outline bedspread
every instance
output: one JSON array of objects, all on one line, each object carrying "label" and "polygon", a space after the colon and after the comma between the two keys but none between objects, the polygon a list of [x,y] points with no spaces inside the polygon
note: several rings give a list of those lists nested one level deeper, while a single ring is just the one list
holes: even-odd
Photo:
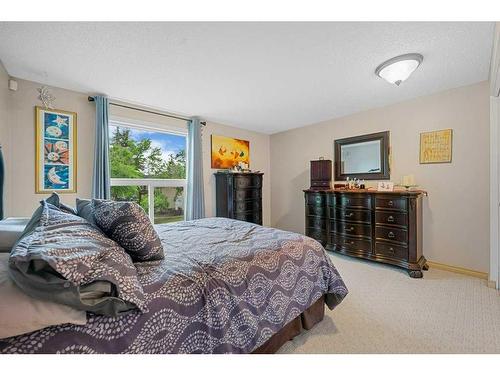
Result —
[{"label": "bedspread", "polygon": [[165,259],[151,262],[135,263],[144,292],[148,313],[136,311],[117,317],[109,317],[88,313],[86,326],[67,325],[53,326],[25,335],[0,340],[0,352],[5,353],[250,353],[264,343],[274,334],[324,295],[327,306],[332,309],[341,302],[348,292],[345,284],[321,245],[317,241],[299,234],[223,218],[205,219],[155,226],[164,247]]}]

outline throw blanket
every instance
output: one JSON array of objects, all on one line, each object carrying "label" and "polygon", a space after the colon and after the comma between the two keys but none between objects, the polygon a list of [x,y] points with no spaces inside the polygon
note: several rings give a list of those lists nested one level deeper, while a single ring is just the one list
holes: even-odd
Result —
[{"label": "throw blanket", "polygon": [[344,283],[322,247],[317,241],[299,234],[222,218],[212,218],[155,226],[164,246],[165,260],[135,264],[144,292],[148,313],[136,311],[117,317],[107,317],[89,313],[87,326],[78,326],[70,324],[50,327],[28,334],[0,341],[0,352],[5,353],[250,353],[263,344],[273,335],[324,295],[327,306],[332,309],[341,302],[348,292]]}]

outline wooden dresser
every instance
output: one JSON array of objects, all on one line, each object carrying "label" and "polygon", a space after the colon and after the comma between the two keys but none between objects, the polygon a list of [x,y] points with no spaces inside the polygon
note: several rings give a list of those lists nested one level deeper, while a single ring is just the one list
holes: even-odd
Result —
[{"label": "wooden dresser", "polygon": [[262,225],[262,191],[263,173],[229,173],[215,172],[216,184],[216,217],[225,217],[250,222],[257,224]]},{"label": "wooden dresser", "polygon": [[423,255],[422,244],[422,197],[425,192],[417,191],[381,192],[365,190],[330,190],[326,191],[304,190],[305,196],[306,234],[322,243],[327,250],[337,252],[356,257],[394,265],[405,268],[411,277],[418,278],[422,277],[422,271],[427,269],[426,260]]}]

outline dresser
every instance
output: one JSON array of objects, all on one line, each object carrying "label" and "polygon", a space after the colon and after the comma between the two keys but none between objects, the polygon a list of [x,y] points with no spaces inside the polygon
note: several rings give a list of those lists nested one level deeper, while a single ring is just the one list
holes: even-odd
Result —
[{"label": "dresser", "polygon": [[305,198],[305,229],[306,235],[320,241],[327,250],[351,256],[394,265],[406,269],[411,277],[418,278],[423,277],[422,270],[428,269],[422,247],[422,197],[425,192],[419,191],[380,192],[367,190],[330,190],[326,191],[304,190]]},{"label": "dresser", "polygon": [[223,217],[250,222],[257,224],[262,225],[262,195],[263,173],[229,173],[215,172],[216,184],[216,217]]}]

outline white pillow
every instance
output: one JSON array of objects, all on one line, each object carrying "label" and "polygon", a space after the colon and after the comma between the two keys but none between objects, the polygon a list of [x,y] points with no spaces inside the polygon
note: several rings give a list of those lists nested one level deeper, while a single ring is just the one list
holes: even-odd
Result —
[{"label": "white pillow", "polygon": [[63,305],[47,301],[37,300],[25,294],[16,286],[10,277],[8,271],[8,262],[9,254],[1,253],[0,259],[0,339],[18,335],[42,329],[49,326],[70,323],[80,325],[86,325],[86,312],[77,310],[68,306]]},{"label": "white pillow", "polygon": [[8,218],[0,221],[0,253],[2,252],[9,253],[15,243],[21,235],[30,219],[28,218]]}]

